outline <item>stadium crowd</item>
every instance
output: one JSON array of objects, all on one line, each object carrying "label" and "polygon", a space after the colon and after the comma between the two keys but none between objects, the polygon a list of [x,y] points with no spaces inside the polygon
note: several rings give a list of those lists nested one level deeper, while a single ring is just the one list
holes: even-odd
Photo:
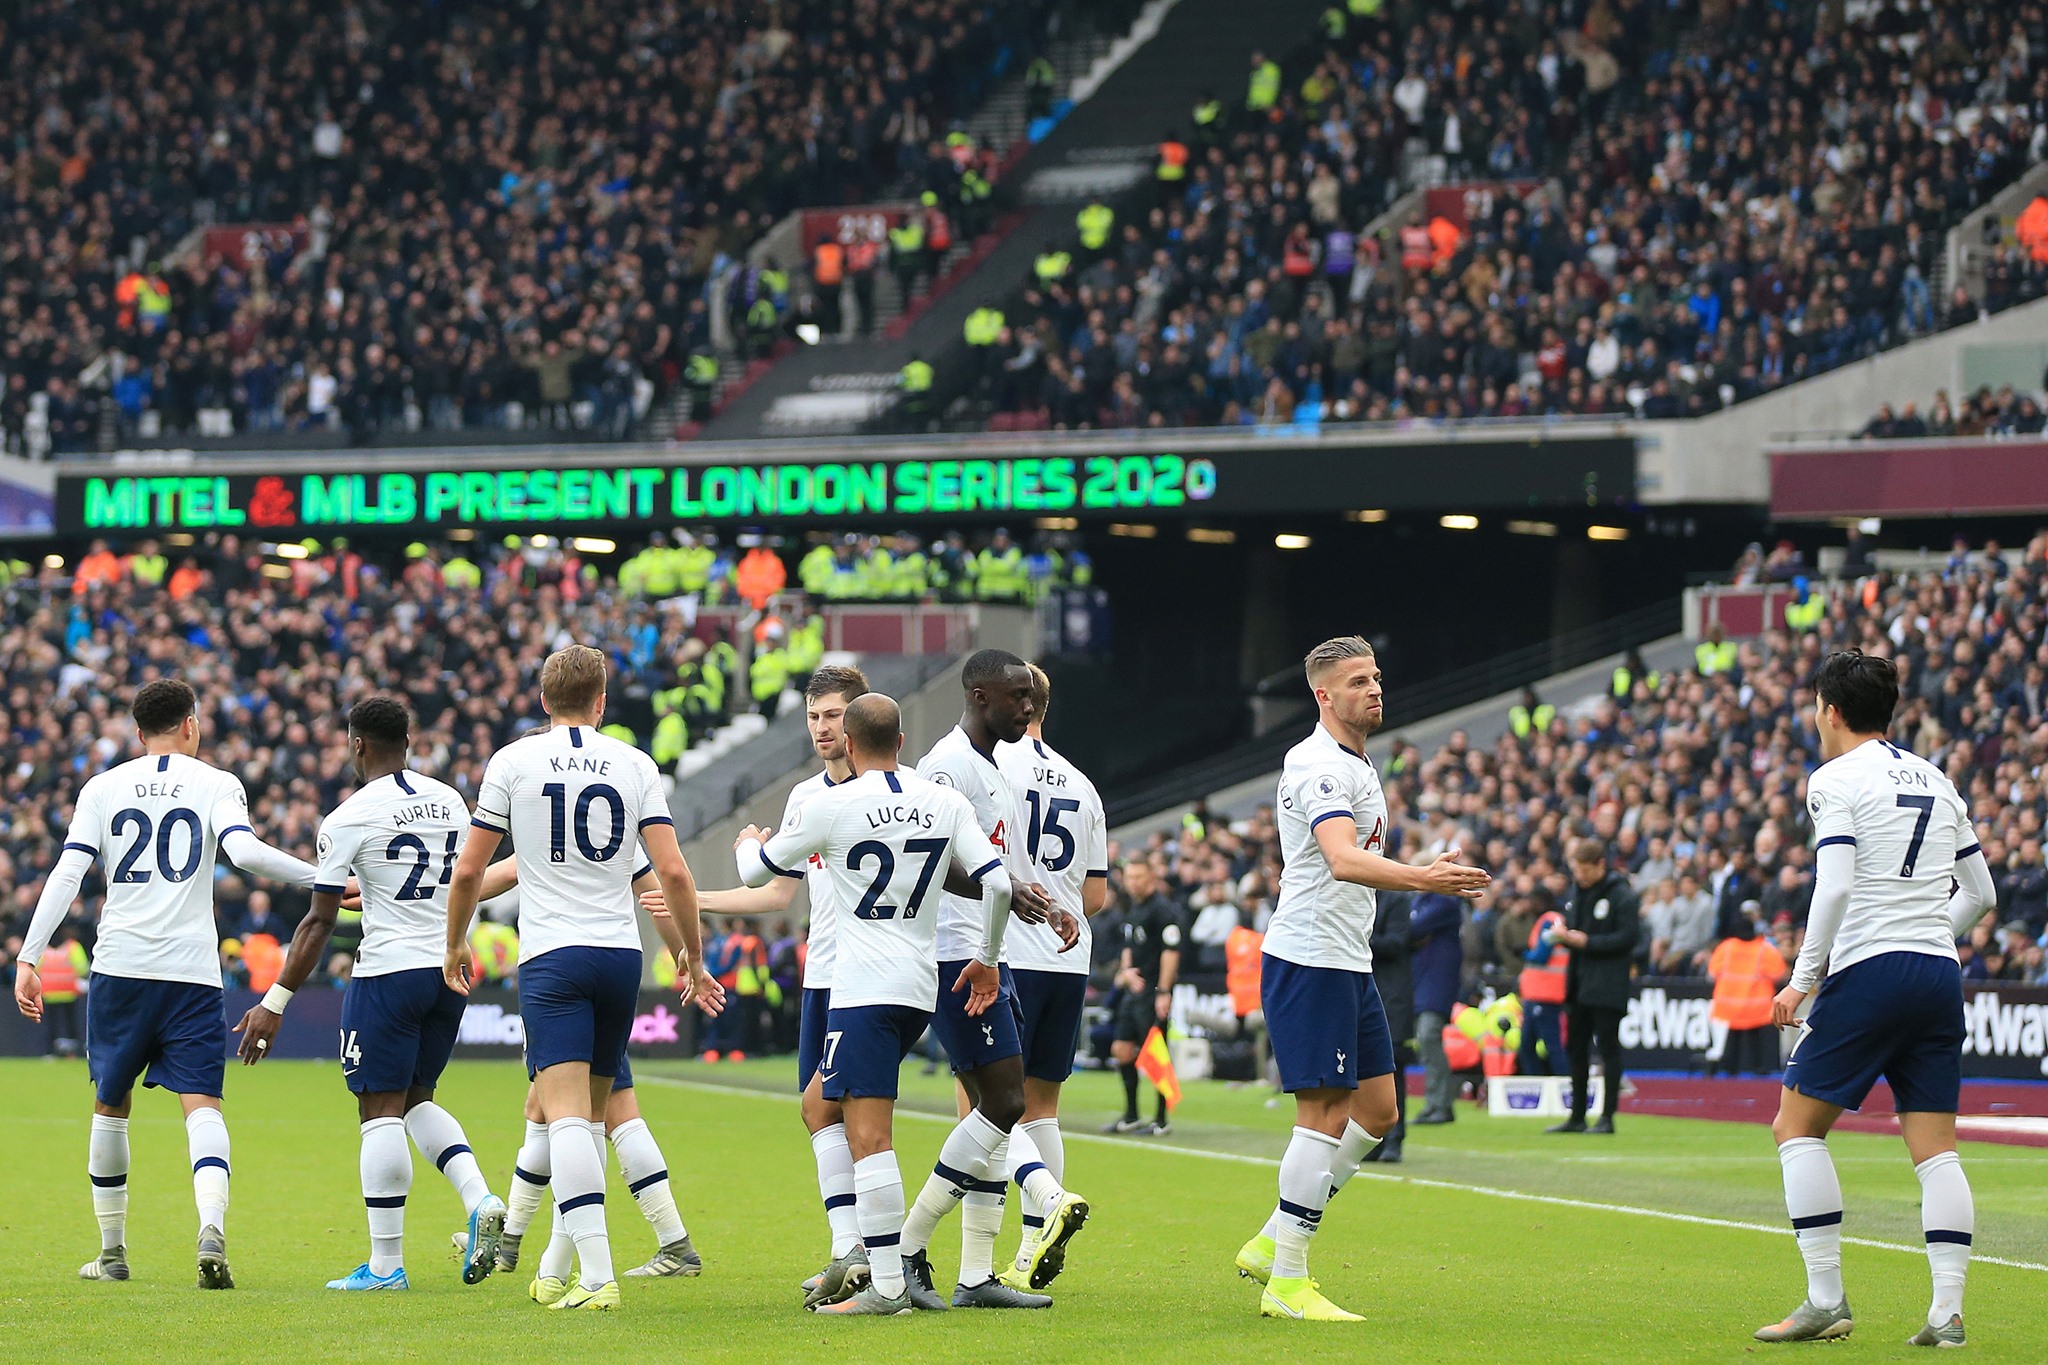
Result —
[{"label": "stadium crowd", "polygon": [[[1050,5],[967,5],[954,0],[874,0],[851,8],[804,0],[759,9],[639,0],[621,10],[558,4],[276,4],[243,9],[211,0],[129,0],[81,9],[58,0],[32,0],[0,14],[0,136],[0,435],[18,453],[42,396],[56,452],[96,448],[100,390],[109,386],[124,423],[156,411],[167,431],[193,432],[202,412],[227,410],[237,431],[342,425],[369,432],[416,415],[431,428],[502,425],[514,401],[527,418],[562,427],[577,410],[614,435],[638,383],[669,389],[711,344],[707,290],[771,223],[796,206],[862,201],[893,185],[954,187],[961,169],[942,141],[999,70],[1037,42]],[[199,253],[162,265],[189,231],[208,223],[289,225],[253,253]]]},{"label": "stadium crowd", "polygon": [[[1321,38],[1282,67],[1255,53],[1245,93],[1198,106],[1191,138],[1169,131],[1160,147],[1159,202],[1136,221],[1117,222],[1106,204],[1083,209],[1078,249],[1050,249],[1036,261],[1019,318],[981,349],[981,395],[1024,425],[1128,427],[1557,414],[1674,417],[1705,414],[1906,340],[2048,292],[2048,252],[1994,251],[1981,300],[1960,288],[1938,299],[1932,286],[1947,229],[2041,158],[2048,119],[2048,36],[2040,3],[1653,6],[1645,0],[1528,4],[1489,0],[1449,13],[1408,4],[1330,6]],[[1417,163],[1497,188],[1399,234],[1364,231],[1413,182]]]},{"label": "stadium crowd", "polygon": [[[823,622],[810,608],[831,600],[1026,600],[1042,586],[1088,576],[1086,553],[1040,541],[1029,556],[1000,530],[974,549],[957,532],[925,546],[914,537],[821,536],[811,548],[724,545],[708,530],[659,535],[604,573],[573,546],[544,537],[409,547],[386,561],[364,555],[343,541],[272,548],[226,535],[170,550],[149,539],[118,552],[102,540],[74,563],[11,564],[0,633],[0,715],[18,753],[0,784],[0,965],[11,962],[84,778],[133,754],[134,736],[124,699],[150,678],[177,674],[200,693],[207,760],[244,777],[254,825],[283,849],[310,851],[320,822],[351,786],[343,718],[354,701],[383,690],[400,695],[414,712],[414,762],[473,798],[488,756],[544,719],[537,703],[537,668],[548,652],[572,641],[599,645],[613,662],[606,727],[672,768],[689,746],[746,709],[773,712],[786,688],[799,687],[824,654]],[[307,901],[303,891],[254,888],[224,867],[218,921],[229,975],[265,986]],[[89,957],[100,887],[96,870],[68,927]],[[479,954],[501,976],[513,965],[507,952]],[[908,584],[912,571],[928,575],[921,591]],[[347,973],[345,953],[330,968]]]},{"label": "stadium crowd", "polygon": [[1856,434],[1857,438],[1879,440],[1974,436],[1995,437],[2038,435],[2048,424],[2040,398],[2030,393],[2020,393],[2007,383],[1996,391],[1984,384],[1958,406],[1952,403],[1946,389],[1937,389],[1924,415],[1915,401],[1905,401],[1895,410],[1890,403],[1883,403],[1868,423]]}]

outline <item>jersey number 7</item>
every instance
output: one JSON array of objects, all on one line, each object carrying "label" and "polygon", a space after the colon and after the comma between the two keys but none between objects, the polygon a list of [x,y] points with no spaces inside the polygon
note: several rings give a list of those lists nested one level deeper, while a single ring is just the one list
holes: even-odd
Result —
[{"label": "jersey number 7", "polygon": [[[889,846],[877,840],[867,840],[855,845],[849,852],[849,869],[860,872],[871,859],[877,864],[877,870],[870,885],[853,912],[856,917],[865,920],[888,920],[898,917],[899,906],[881,902],[895,870],[895,856]],[[945,839],[914,839],[905,841],[904,852],[924,857],[924,865],[902,912],[903,919],[915,918],[950,846]]]},{"label": "jersey number 7", "polygon": [[1896,803],[1899,808],[1917,809],[1918,814],[1899,876],[1909,878],[1913,875],[1936,804],[1935,798],[1931,796],[1899,795]]}]

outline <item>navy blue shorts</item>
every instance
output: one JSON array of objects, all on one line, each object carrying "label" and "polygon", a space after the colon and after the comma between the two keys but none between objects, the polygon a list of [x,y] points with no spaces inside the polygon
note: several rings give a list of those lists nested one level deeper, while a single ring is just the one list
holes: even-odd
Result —
[{"label": "navy blue shorts", "polygon": [[[613,1078],[612,1091],[616,1092],[634,1088],[635,1083],[631,1074],[629,1054],[622,1051],[617,1062],[617,1071]],[[536,1078],[536,1072],[529,1058],[527,1064],[530,1083]]]},{"label": "navy blue shorts", "polygon": [[433,1089],[451,1057],[465,1007],[465,998],[446,986],[439,968],[419,968],[351,979],[343,998],[340,1031],[340,1058],[347,1089],[356,1094],[400,1093],[413,1088]]},{"label": "navy blue shorts", "polygon": [[811,1078],[818,1070],[823,1053],[828,1026],[830,990],[821,988],[807,988],[802,991],[799,1034],[797,1052],[799,1091],[807,1088]]},{"label": "navy blue shorts", "polygon": [[1012,973],[1026,1077],[1054,1083],[1063,1083],[1072,1074],[1082,1019],[1088,978],[1082,974],[1021,969]]},{"label": "navy blue shorts", "polygon": [[641,952],[635,949],[570,946],[551,950],[520,965],[518,981],[520,1011],[525,1030],[528,1067],[534,1073],[565,1062],[590,1063],[593,1075],[610,1075],[623,1061],[635,1014],[642,967]]},{"label": "navy blue shorts", "polygon": [[1372,973],[1301,965],[1267,954],[1262,956],[1261,998],[1272,1049],[1285,1092],[1322,1088],[1355,1089],[1360,1081],[1391,1074],[1395,1070],[1392,1037]]},{"label": "navy blue shorts", "polygon": [[1892,952],[1871,957],[1826,977],[1817,993],[1806,1026],[1783,1072],[1783,1086],[1815,1099],[1851,1110],[1859,1108],[1880,1075],[1890,1084],[1897,1112],[1956,1113],[1959,1107],[1962,1046],[1965,1034],[1960,968],[1955,961],[1920,953]]},{"label": "navy blue shorts", "polygon": [[163,1088],[174,1094],[222,1096],[229,1036],[224,1011],[224,994],[220,986],[92,974],[87,995],[87,1044],[89,1072],[99,1103],[118,1107],[130,1094],[139,1075],[146,1086]]},{"label": "navy blue shorts", "polygon": [[837,1102],[850,1098],[896,1098],[901,1061],[915,1046],[933,1016],[924,1011],[901,1005],[875,1005],[830,1009],[821,1053],[819,1076],[825,1098]]},{"label": "navy blue shorts", "polygon": [[939,1004],[931,1024],[948,1056],[953,1074],[971,1071],[1020,1054],[1023,1050],[1019,1032],[1016,991],[1012,971],[1006,964],[1000,968],[1001,986],[997,1001],[978,1017],[965,1014],[969,992],[955,992],[952,987],[972,959],[939,963]]}]

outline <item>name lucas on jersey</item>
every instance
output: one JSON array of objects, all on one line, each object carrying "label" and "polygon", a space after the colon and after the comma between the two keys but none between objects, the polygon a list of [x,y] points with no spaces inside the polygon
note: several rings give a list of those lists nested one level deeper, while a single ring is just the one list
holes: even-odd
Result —
[{"label": "name lucas on jersey", "polygon": [[872,830],[878,830],[891,825],[911,824],[923,829],[931,829],[936,820],[933,814],[913,806],[898,805],[877,807],[866,812],[867,825]]}]

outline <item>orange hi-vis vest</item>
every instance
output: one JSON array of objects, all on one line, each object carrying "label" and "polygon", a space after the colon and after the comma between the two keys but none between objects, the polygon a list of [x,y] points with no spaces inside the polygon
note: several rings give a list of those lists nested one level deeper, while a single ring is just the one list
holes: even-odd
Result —
[{"label": "orange hi-vis vest", "polygon": [[838,242],[828,240],[820,243],[814,253],[813,274],[815,283],[823,289],[840,285],[843,279],[846,252]]},{"label": "orange hi-vis vest", "polygon": [[255,933],[247,936],[243,942],[243,964],[248,973],[250,989],[260,992],[267,991],[278,979],[286,958],[285,950],[277,938],[267,933]]},{"label": "orange hi-vis vest", "polygon": [[56,1005],[76,1000],[80,991],[78,966],[74,956],[83,957],[82,953],[75,944],[62,946],[53,944],[44,951],[37,966],[45,1000]]},{"label": "orange hi-vis vest", "polygon": [[1771,941],[1761,936],[1750,940],[1727,938],[1715,948],[1707,968],[1714,982],[1711,1014],[1733,1030],[1758,1029],[1770,1024],[1773,1000],[1781,980],[1789,973],[1783,957]]},{"label": "orange hi-vis vest", "polygon": [[[1548,956],[1541,964],[1525,963],[1517,981],[1517,993],[1524,1002],[1562,1004],[1566,998],[1567,965],[1570,951],[1560,943],[1553,943]],[[1543,914],[1532,928],[1528,946],[1532,952],[1539,948],[1542,932],[1551,925],[1563,926],[1565,917],[1554,911]]]},{"label": "orange hi-vis vest", "polygon": [[1225,942],[1226,982],[1234,1013],[1241,1019],[1261,1008],[1261,956],[1264,935],[1241,924],[1232,930]]}]

